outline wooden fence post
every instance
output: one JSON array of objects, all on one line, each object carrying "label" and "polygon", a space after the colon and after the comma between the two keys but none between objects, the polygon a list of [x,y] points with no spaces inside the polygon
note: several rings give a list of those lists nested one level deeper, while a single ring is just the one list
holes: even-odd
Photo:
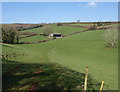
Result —
[{"label": "wooden fence post", "polygon": [[84,88],[84,92],[86,92],[87,88],[87,84],[88,72],[88,67],[86,67],[85,77]]},{"label": "wooden fence post", "polygon": [[103,80],[100,88],[100,92],[102,92],[103,87],[104,83],[104,82]]}]

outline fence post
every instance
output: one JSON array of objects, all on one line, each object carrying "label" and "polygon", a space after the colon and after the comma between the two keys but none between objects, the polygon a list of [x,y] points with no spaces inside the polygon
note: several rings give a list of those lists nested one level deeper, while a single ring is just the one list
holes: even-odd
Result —
[{"label": "fence post", "polygon": [[104,82],[103,80],[100,88],[100,92],[102,92],[103,87],[104,83]]},{"label": "fence post", "polygon": [[86,92],[87,88],[87,84],[88,72],[88,67],[86,67],[85,76],[84,88],[84,92]]}]

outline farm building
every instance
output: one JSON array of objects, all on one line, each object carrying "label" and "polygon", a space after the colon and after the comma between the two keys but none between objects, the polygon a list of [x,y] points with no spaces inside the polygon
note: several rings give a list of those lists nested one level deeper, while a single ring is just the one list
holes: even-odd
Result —
[{"label": "farm building", "polygon": [[60,33],[53,33],[49,35],[49,38],[62,38],[62,34]]}]

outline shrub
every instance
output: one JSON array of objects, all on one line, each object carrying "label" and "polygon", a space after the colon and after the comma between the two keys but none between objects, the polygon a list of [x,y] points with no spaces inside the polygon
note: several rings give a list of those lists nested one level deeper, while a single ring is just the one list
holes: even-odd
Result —
[{"label": "shrub", "polygon": [[64,24],[60,23],[57,23],[57,26],[62,26]]},{"label": "shrub", "polygon": [[44,25],[43,24],[39,24],[39,27],[44,27]]},{"label": "shrub", "polygon": [[91,30],[96,30],[97,26],[95,24],[93,25],[88,29]]},{"label": "shrub", "polygon": [[19,40],[20,38],[17,34],[15,38],[15,40],[16,38],[15,43],[19,43]]},{"label": "shrub", "polygon": [[101,22],[97,22],[97,26],[102,26],[104,24]]}]

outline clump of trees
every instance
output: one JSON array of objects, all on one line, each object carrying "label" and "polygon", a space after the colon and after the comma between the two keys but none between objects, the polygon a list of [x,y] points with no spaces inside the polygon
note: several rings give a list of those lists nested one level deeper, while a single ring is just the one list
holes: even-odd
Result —
[{"label": "clump of trees", "polygon": [[99,27],[103,25],[103,23],[98,21],[98,22],[93,23],[93,25],[89,27],[89,30],[96,30],[98,26]]},{"label": "clump of trees", "polygon": [[53,33],[53,30],[51,26],[45,26],[43,29],[42,35],[47,36],[52,33]]},{"label": "clump of trees", "polygon": [[98,21],[97,24],[97,26],[102,26],[103,24],[103,23]]},{"label": "clump of trees", "polygon": [[79,21],[81,20],[77,20],[77,23],[81,22]]},{"label": "clump of trees", "polygon": [[57,26],[62,26],[64,24],[62,23],[57,23]]},{"label": "clump of trees", "polygon": [[90,26],[89,30],[96,30],[97,28],[98,27],[94,24],[95,25]]},{"label": "clump of trees", "polygon": [[19,43],[19,37],[17,33],[17,29],[15,28],[10,27],[12,28],[9,27],[3,27],[1,28],[2,32],[2,42],[5,43],[11,44],[15,43]]},{"label": "clump of trees", "polygon": [[118,31],[117,27],[113,27],[109,29],[108,29],[104,32],[105,44],[107,47],[118,47]]}]

